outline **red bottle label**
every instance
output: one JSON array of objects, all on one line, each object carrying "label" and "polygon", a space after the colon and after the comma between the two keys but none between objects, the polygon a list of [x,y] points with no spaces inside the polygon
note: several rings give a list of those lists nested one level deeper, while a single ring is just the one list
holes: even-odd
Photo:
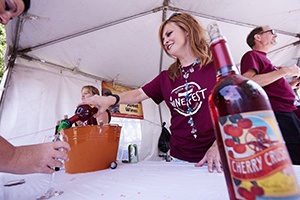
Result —
[{"label": "red bottle label", "polygon": [[221,130],[224,147],[227,155],[227,159],[232,177],[232,182],[237,199],[254,199],[260,197],[290,197],[294,195],[299,196],[299,189],[297,181],[295,177],[290,158],[276,120],[273,111],[267,110],[265,111],[249,112],[227,116],[219,118],[219,123]]}]

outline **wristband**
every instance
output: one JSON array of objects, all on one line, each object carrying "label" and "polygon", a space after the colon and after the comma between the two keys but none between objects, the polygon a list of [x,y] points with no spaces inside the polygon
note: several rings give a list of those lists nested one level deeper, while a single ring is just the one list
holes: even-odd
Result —
[{"label": "wristband", "polygon": [[119,95],[115,94],[109,94],[109,96],[112,96],[116,98],[116,102],[112,105],[114,106],[118,104],[120,100],[120,99]]}]

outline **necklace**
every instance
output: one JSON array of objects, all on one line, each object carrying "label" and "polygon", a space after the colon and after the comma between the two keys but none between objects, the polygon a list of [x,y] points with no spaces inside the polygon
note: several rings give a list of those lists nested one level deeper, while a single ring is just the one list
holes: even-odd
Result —
[{"label": "necklace", "polygon": [[189,118],[188,123],[192,128],[191,133],[193,134],[194,138],[197,138],[197,133],[196,135],[197,130],[193,120],[192,113],[193,109],[191,108],[189,104],[189,100],[191,97],[189,93],[189,84],[188,80],[189,74],[194,72],[194,66],[200,62],[197,58],[193,63],[191,67],[187,70],[186,71],[182,65],[180,65],[181,71],[182,69],[183,76],[185,80],[185,84],[184,84],[186,92],[185,98],[187,103],[187,111],[189,115]]}]

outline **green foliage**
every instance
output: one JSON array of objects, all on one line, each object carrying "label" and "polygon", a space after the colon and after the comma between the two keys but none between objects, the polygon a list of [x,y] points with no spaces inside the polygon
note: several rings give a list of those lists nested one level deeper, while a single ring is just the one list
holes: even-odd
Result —
[{"label": "green foliage", "polygon": [[6,35],[5,26],[0,24],[0,83],[4,72],[5,65],[4,64],[4,57],[6,46]]}]

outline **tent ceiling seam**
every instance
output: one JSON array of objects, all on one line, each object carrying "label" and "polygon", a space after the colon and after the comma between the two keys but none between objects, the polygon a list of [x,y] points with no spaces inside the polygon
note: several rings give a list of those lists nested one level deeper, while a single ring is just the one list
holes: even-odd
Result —
[{"label": "tent ceiling seam", "polygon": [[271,54],[279,51],[291,46],[296,46],[300,44],[300,40],[295,42],[294,42],[283,46],[273,50],[268,53]]},{"label": "tent ceiling seam", "polygon": [[[102,77],[97,76],[84,72],[80,70],[76,67],[75,67],[72,69],[68,68],[64,66],[49,62],[44,60],[33,58],[27,55],[21,54],[23,55],[19,55],[18,57],[26,60],[31,61],[37,62],[41,64],[46,65],[59,70],[62,71],[67,71],[72,73],[81,75],[85,77],[91,78],[97,80],[109,82],[113,82],[115,80],[106,79]],[[119,85],[132,88],[137,88],[137,87],[132,85],[128,85],[116,82]]]},{"label": "tent ceiling seam", "polygon": [[[177,7],[173,7],[169,5],[170,0],[165,0],[162,6],[154,8],[154,9],[143,12],[118,20],[99,26],[82,31],[63,37],[32,47],[27,48],[17,51],[17,46],[18,46],[21,28],[26,20],[30,20],[26,16],[26,14],[18,20],[18,27],[14,45],[13,50],[12,58],[19,55],[19,56],[28,60],[34,60],[48,65],[53,66],[62,70],[66,70],[74,72],[75,69],[76,73],[80,73],[81,75],[96,79],[97,80],[110,81],[112,80],[105,80],[104,78],[92,75],[81,71],[76,70],[76,68],[76,67],[72,69],[42,60],[35,59],[25,54],[28,52],[54,44],[63,41],[67,40],[89,33],[109,27],[118,24],[143,16],[156,12],[163,11],[162,17],[162,21],[166,20],[166,15],[167,11],[182,12],[186,12],[196,16],[204,18],[211,19],[227,23],[247,27],[256,27],[257,25],[237,21],[219,17],[215,17],[211,15],[204,14],[192,11],[181,9]],[[276,29],[278,33],[291,36],[300,37],[300,33],[296,34]],[[299,41],[293,43],[279,48],[272,51],[271,53],[278,51],[291,45],[298,45]],[[162,59],[163,49],[161,49],[160,67],[159,71],[163,70],[162,69]],[[123,83],[119,85],[124,85]]]},{"label": "tent ceiling seam", "polygon": [[[171,11],[171,9],[175,11],[175,10],[179,12],[184,12],[189,13],[196,16],[208,19],[211,19],[226,23],[237,25],[245,27],[248,27],[253,28],[259,26],[259,25],[242,22],[228,19],[220,17],[216,17],[211,15],[205,14],[200,13],[191,11],[178,8],[170,8]],[[300,34],[298,33],[287,32],[287,31],[276,29],[276,32],[281,34],[296,37],[300,37]]]},{"label": "tent ceiling seam", "polygon": [[50,41],[31,47],[19,50],[19,53],[25,53],[38,49],[45,47],[61,42],[80,36],[97,31],[103,29],[119,24],[125,22],[135,19],[139,17],[147,15],[153,13],[157,12],[163,9],[163,7],[158,7],[151,10],[134,15],[121,19],[111,22],[98,26],[91,28],[75,33],[69,35]]},{"label": "tent ceiling seam", "polygon": [[[256,27],[257,25],[246,23],[219,17],[213,17],[215,16],[200,13],[182,9],[175,7],[169,6],[168,4],[169,0],[166,0],[163,6],[158,7],[151,10],[134,15],[118,20],[99,26],[88,29],[72,34],[63,37],[50,41],[31,47],[19,50],[18,51],[20,54],[29,52],[38,49],[45,47],[64,41],[75,38],[76,37],[90,33],[112,26],[143,16],[153,13],[158,12],[162,10],[164,14],[162,20],[164,20],[166,10],[167,11],[168,10],[176,12],[186,12],[196,16],[219,21],[231,24],[238,25],[246,27]],[[299,34],[276,29],[277,32],[281,34],[297,37],[299,37]],[[20,19],[23,19],[21,20],[27,19],[26,16]],[[18,33],[16,37],[19,35]]]},{"label": "tent ceiling seam", "polygon": [[[147,11],[134,15],[118,20],[99,26],[98,26],[88,29],[72,34],[63,37],[50,41],[31,47],[19,50],[18,52],[23,53],[29,52],[38,49],[45,47],[64,41],[83,35],[90,33],[119,24],[133,19],[153,13],[158,12],[162,10],[164,14],[167,10],[168,10],[176,12],[186,12],[196,16],[201,17],[208,19],[211,19],[227,23],[247,27],[254,27],[258,26],[258,25],[231,20],[225,18],[217,17],[210,15],[200,13],[182,9],[175,7],[169,6],[168,4],[168,0],[166,0],[163,6],[158,7],[151,10]],[[281,34],[286,35],[297,37],[299,37],[299,32],[298,34],[276,29],[277,32]],[[22,18],[27,20],[26,16]]]}]

